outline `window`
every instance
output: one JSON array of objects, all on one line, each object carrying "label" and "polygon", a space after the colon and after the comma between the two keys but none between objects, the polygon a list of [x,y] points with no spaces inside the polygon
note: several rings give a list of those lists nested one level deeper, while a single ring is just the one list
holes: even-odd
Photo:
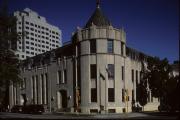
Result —
[{"label": "window", "polygon": [[77,47],[78,56],[81,55],[81,44],[80,43],[77,45],[78,49]]},{"label": "window", "polygon": [[124,80],[124,66],[122,66],[122,71],[121,69],[122,73],[122,80]]},{"label": "window", "polygon": [[31,35],[34,35],[34,33],[31,33]]},{"label": "window", "polygon": [[91,102],[97,102],[97,89],[95,88],[91,88]]},{"label": "window", "polygon": [[136,100],[134,98],[134,90],[132,90],[132,101]]},{"label": "window", "polygon": [[67,83],[67,70],[65,68],[64,73],[64,82]]},{"label": "window", "polygon": [[25,23],[29,25],[29,22],[25,21],[27,22]]},{"label": "window", "polygon": [[31,46],[31,50],[34,50],[33,46],[32,48]]},{"label": "window", "polygon": [[57,74],[58,74],[57,77],[58,80],[57,81],[58,84],[62,83],[61,82],[61,71],[59,70]]},{"label": "window", "polygon": [[91,74],[90,72],[91,76],[91,79],[96,79],[97,75],[97,73],[96,64],[91,64],[90,66],[90,70]]},{"label": "window", "polygon": [[136,86],[138,83],[138,71],[136,69]]},{"label": "window", "polygon": [[134,82],[134,72],[133,68],[131,72],[132,74],[132,82]]},{"label": "window", "polygon": [[108,113],[116,113],[116,110],[114,109],[108,109]]},{"label": "window", "polygon": [[96,53],[96,40],[90,40],[90,53]]},{"label": "window", "polygon": [[124,55],[124,44],[125,43],[121,42],[121,55]]},{"label": "window", "polygon": [[108,101],[110,102],[114,102],[114,97],[115,99],[114,95],[115,97],[114,92],[114,88],[108,88]]},{"label": "window", "polygon": [[29,24],[32,26],[34,26],[34,24],[32,23]]},{"label": "window", "polygon": [[22,89],[26,88],[26,78],[22,79],[21,87]]},{"label": "window", "polygon": [[34,31],[34,28],[31,28],[32,31]]},{"label": "window", "polygon": [[107,43],[107,52],[109,53],[113,53],[114,52],[113,47],[114,47],[113,44],[113,40],[108,40]]},{"label": "window", "polygon": [[90,113],[98,113],[98,109],[90,109]]},{"label": "window", "polygon": [[107,69],[108,74],[108,78],[109,80],[113,80],[114,78],[114,64],[108,64],[108,71]]},{"label": "window", "polygon": [[122,89],[122,102],[125,102],[125,91],[126,90]]}]

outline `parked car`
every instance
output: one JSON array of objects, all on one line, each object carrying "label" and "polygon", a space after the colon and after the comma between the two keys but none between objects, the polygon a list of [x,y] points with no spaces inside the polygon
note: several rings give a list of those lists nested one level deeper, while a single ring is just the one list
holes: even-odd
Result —
[{"label": "parked car", "polygon": [[169,112],[170,110],[170,106],[162,104],[163,105],[159,105],[158,108],[158,109],[160,112],[164,111]]},{"label": "parked car", "polygon": [[23,106],[21,105],[16,105],[12,107],[11,112],[16,113],[21,113],[22,111]]},{"label": "parked car", "polygon": [[132,111],[135,112],[142,112],[142,107],[138,106],[134,106],[133,108],[132,106]]},{"label": "parked car", "polygon": [[22,108],[23,113],[32,114],[42,114],[45,110],[43,105],[31,104],[33,105],[27,105]]}]

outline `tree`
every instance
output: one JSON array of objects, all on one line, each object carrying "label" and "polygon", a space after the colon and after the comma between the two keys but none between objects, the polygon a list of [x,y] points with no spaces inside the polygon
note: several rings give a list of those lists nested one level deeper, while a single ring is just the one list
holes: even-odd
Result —
[{"label": "tree", "polygon": [[7,0],[4,0],[2,6],[3,4],[2,8],[0,8],[0,47],[0,97],[1,95],[0,103],[1,103],[5,106],[3,107],[7,107],[9,103],[9,87],[11,83],[15,84],[21,81],[21,79],[19,75],[20,74],[20,70],[18,69],[18,65],[19,61],[15,55],[14,52],[15,49],[16,51],[16,44],[18,39],[18,35],[16,31],[16,18],[12,16],[8,15],[7,4]]},{"label": "tree", "polygon": [[145,67],[145,65],[143,61],[141,61],[142,69],[140,75],[140,83],[138,84],[137,82],[136,93],[136,99],[139,103],[142,107],[143,105],[143,109],[144,111],[144,107],[147,103],[148,95],[148,80],[146,76],[145,76],[147,71]]},{"label": "tree", "polygon": [[147,68],[148,70],[145,75],[148,80],[149,84],[149,86],[151,90],[153,97],[159,97],[157,98],[164,96],[166,93],[166,86],[167,82],[169,79],[169,75],[171,71],[171,68],[169,64],[167,59],[166,58],[162,60],[161,60],[157,57],[149,57],[147,60],[147,64],[148,64]]},{"label": "tree", "polygon": [[172,76],[167,82],[167,88],[166,86],[167,92],[167,96],[165,96],[167,100],[166,99],[166,104],[170,107],[170,111],[174,111],[173,112],[177,110],[180,110],[179,107],[180,109],[180,100],[179,93],[180,89],[179,76]]},{"label": "tree", "polygon": [[152,93],[152,96],[155,97],[160,98],[160,106],[161,106],[166,109],[166,111],[172,110],[173,111],[177,110],[179,106],[179,99],[177,93],[179,93],[179,76],[173,77],[175,76],[171,76],[172,70],[172,69],[167,59],[166,58],[161,60],[159,58],[155,57],[150,57],[147,59],[148,67],[147,65],[148,70],[145,75],[148,80],[149,84],[149,87]]},{"label": "tree", "polygon": [[147,103],[147,99],[148,95],[147,88],[145,84],[146,83],[141,82],[141,83],[137,85],[137,99],[140,105],[144,107]]}]

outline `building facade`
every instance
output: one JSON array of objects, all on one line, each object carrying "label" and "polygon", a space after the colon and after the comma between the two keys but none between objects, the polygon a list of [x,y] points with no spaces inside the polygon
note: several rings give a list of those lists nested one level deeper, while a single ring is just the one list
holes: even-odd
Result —
[{"label": "building facade", "polygon": [[[12,85],[10,88],[10,106],[17,104],[41,104],[46,105],[48,111],[73,111],[85,113],[112,113],[131,112],[133,106],[138,106],[139,104],[136,95],[136,86],[141,80],[141,71],[146,68],[146,60],[147,56],[141,52],[135,50],[126,46],[126,34],[124,30],[115,28],[103,14],[98,4],[93,14],[83,28],[78,28],[72,37],[71,43],[57,49],[36,56],[23,61],[21,66],[21,75],[24,81],[22,85]],[[157,99],[151,97],[151,92],[149,92],[148,104],[143,108],[146,110],[157,110],[159,103]]]},{"label": "building facade", "polygon": [[23,60],[27,58],[28,57],[32,57],[34,56],[59,47],[62,45],[62,40],[61,31],[59,28],[48,23],[45,18],[39,15],[34,11],[28,8],[27,8],[22,11],[18,11],[14,12],[14,15],[17,19],[17,32],[19,35],[19,40],[17,43],[17,50],[15,53],[19,59]]}]

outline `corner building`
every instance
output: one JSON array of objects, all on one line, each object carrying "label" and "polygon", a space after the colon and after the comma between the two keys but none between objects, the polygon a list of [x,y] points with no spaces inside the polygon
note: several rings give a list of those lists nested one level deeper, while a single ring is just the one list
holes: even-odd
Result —
[{"label": "corner building", "polygon": [[[105,17],[98,4],[93,14],[88,21],[84,28],[78,28],[74,35],[72,37],[71,43],[52,51],[41,54],[23,61],[21,69],[22,71],[22,76],[24,83],[18,87],[10,86],[10,100],[11,106],[18,104],[28,104],[43,104],[47,107],[47,111],[66,111],[88,113],[112,113],[131,112],[133,106],[140,106],[136,96],[136,86],[141,80],[141,71],[146,68],[146,58],[149,56],[126,46],[126,35],[124,30],[113,27],[109,20]],[[157,110],[159,103],[158,99],[151,97],[151,91],[149,90],[148,104],[144,108],[144,110]]]}]

